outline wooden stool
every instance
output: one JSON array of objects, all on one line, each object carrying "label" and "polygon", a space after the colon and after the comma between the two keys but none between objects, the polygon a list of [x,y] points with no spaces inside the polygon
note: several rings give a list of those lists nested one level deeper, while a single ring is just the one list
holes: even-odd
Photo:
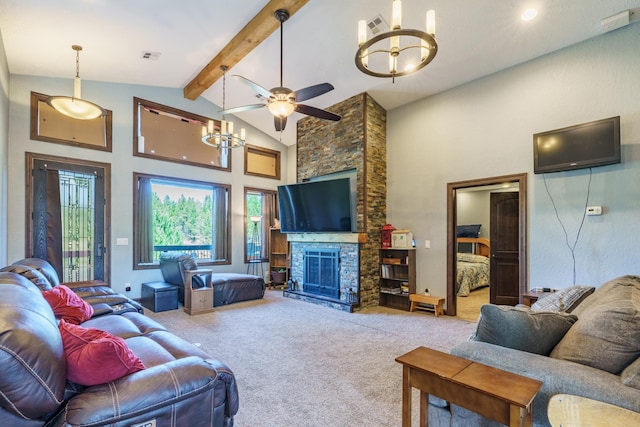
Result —
[{"label": "wooden stool", "polygon": [[[434,313],[437,318],[439,314],[444,314],[443,310],[444,298],[433,296],[421,294],[410,294],[409,298],[411,302],[410,309],[410,313],[417,309],[434,312]],[[420,303],[431,305],[429,306],[421,306]]]}]

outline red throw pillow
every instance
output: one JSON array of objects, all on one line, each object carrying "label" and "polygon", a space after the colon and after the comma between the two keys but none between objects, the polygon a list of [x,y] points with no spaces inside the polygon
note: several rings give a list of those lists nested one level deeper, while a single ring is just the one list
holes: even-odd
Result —
[{"label": "red throw pillow", "polygon": [[66,321],[77,325],[91,318],[94,312],[93,307],[81,298],[65,285],[59,285],[49,290],[41,292],[51,307],[56,317],[63,319]]},{"label": "red throw pillow", "polygon": [[87,386],[110,382],[129,374],[145,369],[145,367],[138,357],[134,355],[123,339],[101,330],[94,328],[86,328],[66,322],[62,319],[59,324],[67,366],[67,380]]}]

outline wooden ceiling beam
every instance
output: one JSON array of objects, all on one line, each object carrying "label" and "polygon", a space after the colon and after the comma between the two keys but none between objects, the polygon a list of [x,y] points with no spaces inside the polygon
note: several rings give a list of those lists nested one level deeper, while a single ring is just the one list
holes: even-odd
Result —
[{"label": "wooden ceiling beam", "polygon": [[264,8],[212,59],[184,89],[184,97],[193,101],[218,80],[223,74],[220,66],[225,65],[230,69],[235,65],[276,30],[280,27],[280,23],[273,15],[279,9],[286,9],[291,17],[310,0],[270,0]]}]

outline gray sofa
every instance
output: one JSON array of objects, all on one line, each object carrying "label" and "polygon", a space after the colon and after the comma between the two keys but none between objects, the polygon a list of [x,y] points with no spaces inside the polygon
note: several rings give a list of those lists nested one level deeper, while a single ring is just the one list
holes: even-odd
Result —
[{"label": "gray sofa", "polygon": [[[577,305],[569,315],[562,303],[558,312],[538,311],[514,307],[486,305],[482,307],[477,330],[470,340],[457,345],[451,350],[452,354],[542,381],[543,385],[533,402],[533,426],[550,426],[547,414],[547,405],[551,396],[562,393],[581,396],[613,404],[640,413],[640,276],[623,276],[607,282]],[[428,414],[429,426],[494,426],[499,424],[436,397],[430,395]]]}]

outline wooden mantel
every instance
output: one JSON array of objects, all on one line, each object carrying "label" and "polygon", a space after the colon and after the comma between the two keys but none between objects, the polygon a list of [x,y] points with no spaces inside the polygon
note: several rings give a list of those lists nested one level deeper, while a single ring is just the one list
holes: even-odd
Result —
[{"label": "wooden mantel", "polygon": [[334,243],[367,243],[367,233],[287,233],[287,240],[290,242],[311,242]]}]

